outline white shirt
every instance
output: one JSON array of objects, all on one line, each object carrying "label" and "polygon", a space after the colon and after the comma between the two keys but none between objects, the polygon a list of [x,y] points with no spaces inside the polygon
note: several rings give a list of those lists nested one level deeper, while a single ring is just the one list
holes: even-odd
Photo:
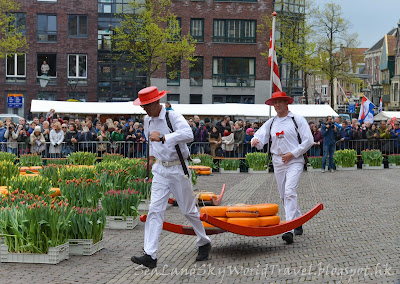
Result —
[{"label": "white shirt", "polygon": [[[254,135],[253,139],[257,138],[259,141],[257,149],[261,150],[265,144],[269,142],[271,124],[273,120],[271,131],[271,138],[272,144],[270,148],[272,154],[280,156],[287,153],[291,152],[295,158],[299,158],[313,146],[314,140],[308,124],[304,117],[289,112],[287,116],[283,117],[279,117],[277,116],[269,119]],[[297,133],[292,117],[294,117],[298,127],[298,132],[300,135],[302,143],[299,145]]]},{"label": "white shirt", "polygon": [[157,160],[164,161],[177,161],[179,158],[174,145],[179,144],[184,160],[189,157],[189,150],[186,144],[193,141],[193,133],[189,125],[183,116],[175,111],[169,111],[169,118],[174,132],[170,133],[170,130],[167,124],[165,116],[166,112],[165,108],[162,108],[158,117],[150,117],[146,114],[144,121],[144,130],[148,140],[151,132],[155,131],[165,135],[165,141],[164,143],[156,141],[150,141],[150,156],[154,156]]}]

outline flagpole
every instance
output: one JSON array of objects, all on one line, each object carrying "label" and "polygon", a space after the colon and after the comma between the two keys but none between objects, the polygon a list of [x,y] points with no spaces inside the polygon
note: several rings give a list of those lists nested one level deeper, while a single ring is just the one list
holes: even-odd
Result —
[{"label": "flagpole", "polygon": [[[274,11],[272,14],[273,18],[272,23],[271,42],[270,50],[272,50],[271,60],[270,79],[271,84],[270,93],[270,98],[272,97],[273,89],[273,77],[274,59],[275,51],[274,53],[275,47],[275,25],[277,13]],[[269,118],[271,118],[271,106],[269,106]],[[269,148],[269,145],[268,146]]]}]

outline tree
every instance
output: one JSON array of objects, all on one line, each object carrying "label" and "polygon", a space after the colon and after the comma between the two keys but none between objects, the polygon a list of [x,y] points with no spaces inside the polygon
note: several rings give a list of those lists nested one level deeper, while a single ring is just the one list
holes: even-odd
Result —
[{"label": "tree", "polygon": [[14,13],[20,9],[19,3],[13,0],[0,0],[0,58],[4,58],[7,53],[14,53],[23,52],[27,50],[28,46],[26,39],[19,30],[22,27],[16,27],[13,23],[15,22],[15,18]]},{"label": "tree", "polygon": [[321,73],[329,80],[330,90],[330,95],[331,107],[334,108],[334,95],[333,88],[334,80],[339,79],[352,80],[356,80],[356,78],[348,74],[351,68],[348,63],[352,52],[347,53],[343,52],[343,47],[350,48],[354,47],[358,44],[357,39],[357,34],[348,34],[347,30],[350,25],[349,21],[343,18],[340,4],[327,3],[322,10],[315,10],[315,19],[316,41],[320,54]]},{"label": "tree", "polygon": [[194,61],[195,42],[190,35],[181,36],[181,29],[175,15],[170,12],[169,8],[171,5],[171,0],[144,0],[144,2],[138,2],[129,3],[134,13],[130,14],[124,14],[120,26],[115,29],[115,34],[113,37],[113,42],[117,50],[125,53],[125,55],[130,61],[136,65],[138,71],[144,72],[147,77],[146,82],[149,87],[151,76],[165,64],[171,68],[168,75],[173,78],[176,76],[179,70],[172,68],[181,60]]}]

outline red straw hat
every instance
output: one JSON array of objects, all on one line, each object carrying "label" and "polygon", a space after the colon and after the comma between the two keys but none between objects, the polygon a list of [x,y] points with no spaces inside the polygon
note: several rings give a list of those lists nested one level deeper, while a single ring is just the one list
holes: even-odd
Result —
[{"label": "red straw hat", "polygon": [[273,93],[271,98],[265,101],[265,104],[269,105],[273,105],[273,101],[279,99],[283,99],[287,101],[289,105],[290,104],[293,103],[294,99],[291,97],[287,96],[285,92],[281,92],[275,92]]},{"label": "red straw hat", "polygon": [[138,98],[132,103],[135,105],[146,105],[156,101],[163,97],[169,91],[162,90],[164,91],[159,92],[157,88],[158,87],[152,86],[148,87],[147,87],[139,91],[138,96]]}]

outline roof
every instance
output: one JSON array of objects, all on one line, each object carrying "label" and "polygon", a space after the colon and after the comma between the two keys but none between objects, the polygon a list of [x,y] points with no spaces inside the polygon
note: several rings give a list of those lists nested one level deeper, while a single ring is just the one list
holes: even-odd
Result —
[{"label": "roof", "polygon": [[388,48],[388,56],[395,56],[396,44],[396,37],[391,35],[390,35],[387,36]]},{"label": "roof", "polygon": [[[145,114],[145,111],[139,106],[135,106],[130,102],[74,102],[58,101],[36,100],[32,100],[31,105],[31,113],[47,113],[51,108],[55,109],[57,113],[78,114],[122,114]],[[184,115],[219,116],[230,115],[228,116],[251,117],[257,117],[264,118],[269,117],[269,106],[262,104],[173,104],[172,108],[176,111]],[[317,105],[312,104],[308,105],[289,105],[289,110],[304,117],[325,117],[329,115],[337,116],[337,113],[328,105]],[[272,106],[271,111],[272,116],[277,114]]]},{"label": "roof", "polygon": [[[381,39],[370,48],[365,51],[365,53],[375,52],[380,50],[382,47],[384,39],[384,35]],[[391,30],[386,34],[389,35],[395,36],[397,33],[397,28],[395,28]]]},{"label": "roof", "polygon": [[400,118],[400,112],[392,111],[381,111],[381,112],[374,116],[374,121],[377,121],[386,120],[390,118],[397,117],[395,118]]}]

